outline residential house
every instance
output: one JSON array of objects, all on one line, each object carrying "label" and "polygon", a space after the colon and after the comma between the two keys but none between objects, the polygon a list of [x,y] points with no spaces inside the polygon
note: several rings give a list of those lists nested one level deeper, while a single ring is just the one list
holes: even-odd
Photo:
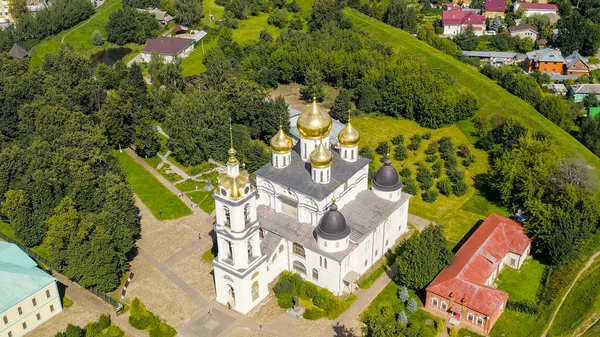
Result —
[{"label": "residential house", "polygon": [[170,23],[170,22],[174,20],[174,17],[169,14],[168,12],[159,10],[158,8],[153,8],[155,9],[148,9],[150,10],[142,9],[138,9],[139,11],[146,12],[153,15],[157,21],[159,21],[162,25],[166,25]]},{"label": "residential house", "polygon": [[575,50],[573,53],[565,58],[566,63],[565,64],[565,74],[568,75],[582,76],[586,76],[590,74],[590,67],[587,62],[588,62],[588,58],[584,58]]},{"label": "residential house", "polygon": [[15,43],[10,50],[9,53],[14,59],[20,59],[25,57],[29,57],[29,55],[27,51],[23,48]]},{"label": "residential house", "polygon": [[543,84],[543,86],[547,88],[552,94],[561,96],[565,96],[568,92],[566,87],[564,84],[558,83],[549,83],[547,84]]},{"label": "residential house", "polygon": [[525,234],[522,226],[513,220],[491,213],[457,252],[454,262],[442,270],[426,289],[426,296],[425,309],[433,314],[446,318],[450,318],[450,323],[455,325],[462,324],[468,329],[478,332],[489,333],[506,306],[509,295],[493,287],[495,279],[505,266],[519,270],[529,253],[531,241]]},{"label": "residential house", "polygon": [[505,16],[506,6],[506,1],[504,0],[485,0],[484,6],[483,9],[483,15],[486,17],[503,17]]},{"label": "residential house", "polygon": [[452,3],[458,6],[460,6],[464,8],[466,8],[470,7],[471,3],[471,0],[453,0]]},{"label": "residential house", "polygon": [[537,69],[539,72],[551,74],[562,74],[565,60],[559,50],[549,48],[541,50],[536,50],[528,53],[524,65],[526,72],[532,72]]},{"label": "residential house", "polygon": [[575,102],[582,102],[586,97],[590,95],[595,95],[600,101],[600,84],[574,84],[569,89],[569,96],[573,98]]},{"label": "residential house", "polygon": [[145,46],[141,52],[141,56],[142,62],[150,62],[154,53],[163,56],[166,63],[171,63],[178,59],[187,57],[195,48],[195,39],[167,37],[162,36],[156,39],[148,39]]},{"label": "residential house", "polygon": [[454,36],[459,34],[467,29],[469,25],[473,26],[475,34],[479,36],[483,35],[485,28],[485,17],[477,14],[471,11],[466,11],[452,10],[442,12],[442,24],[444,28],[444,36]]},{"label": "residential house", "polygon": [[0,337],[21,337],[30,332],[62,311],[62,307],[57,285],[57,280],[37,267],[37,263],[24,253],[19,247],[14,244],[0,241]]},{"label": "residential house", "polygon": [[509,27],[509,31],[511,36],[517,36],[521,38],[529,38],[533,41],[536,41],[538,36],[537,28],[531,25],[527,24],[520,24],[513,26]]},{"label": "residential house", "polygon": [[527,17],[537,14],[543,14],[541,15],[552,14],[558,14],[558,8],[555,4],[537,3],[522,3],[518,2],[513,6],[515,13],[519,8],[523,8],[525,12],[524,11],[524,16]]}]

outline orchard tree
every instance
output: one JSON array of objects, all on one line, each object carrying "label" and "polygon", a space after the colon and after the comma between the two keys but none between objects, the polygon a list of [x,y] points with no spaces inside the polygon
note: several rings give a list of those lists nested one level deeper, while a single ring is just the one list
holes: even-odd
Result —
[{"label": "orchard tree", "polygon": [[323,101],[325,95],[323,86],[324,88],[323,75],[314,64],[309,67],[304,76],[304,84],[300,90],[301,99],[306,101],[310,101],[315,98],[319,101]]},{"label": "orchard tree", "polygon": [[182,24],[188,26],[193,26],[199,24],[201,19],[204,17],[203,10],[202,1],[196,0],[174,0],[174,9],[175,19],[177,23]]},{"label": "orchard tree", "polygon": [[342,123],[348,123],[348,113],[351,108],[351,97],[350,93],[347,89],[341,88],[337,96],[331,109],[334,118],[338,120]]}]

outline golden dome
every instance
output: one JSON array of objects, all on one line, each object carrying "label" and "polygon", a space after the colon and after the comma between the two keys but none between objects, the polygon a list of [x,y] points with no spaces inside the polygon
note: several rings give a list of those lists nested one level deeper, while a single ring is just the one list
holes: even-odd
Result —
[{"label": "golden dome", "polygon": [[271,148],[274,153],[280,154],[287,153],[291,151],[293,146],[292,139],[285,134],[280,124],[280,128],[278,132],[275,136],[271,138],[270,143]]},{"label": "golden dome", "polygon": [[[225,172],[218,174],[219,187],[216,191],[221,191],[220,193],[224,196],[228,196],[232,200],[237,200],[242,198],[246,193],[244,193],[245,186],[249,184],[249,174],[244,169],[238,176],[234,177],[230,177]],[[249,186],[248,192],[249,191],[253,190],[253,186]]]},{"label": "golden dome", "polygon": [[351,147],[357,146],[360,139],[360,135],[358,131],[351,125],[351,120],[349,115],[348,121],[344,128],[340,131],[338,135],[338,139],[340,146]]},{"label": "golden dome", "polygon": [[297,121],[297,126],[300,134],[303,138],[312,140],[324,138],[330,131],[332,127],[332,119],[328,114],[320,111],[317,105],[316,98],[313,98],[313,102],[310,108],[301,113]]},{"label": "golden dome", "polygon": [[326,168],[330,166],[332,162],[333,158],[332,152],[326,148],[323,142],[321,141],[317,148],[311,152],[310,157],[311,165],[316,168]]}]

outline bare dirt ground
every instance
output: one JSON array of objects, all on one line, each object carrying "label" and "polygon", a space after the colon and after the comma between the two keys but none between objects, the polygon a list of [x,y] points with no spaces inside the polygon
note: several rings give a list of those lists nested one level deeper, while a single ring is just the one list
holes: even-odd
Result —
[{"label": "bare dirt ground", "polygon": [[230,337],[269,337],[276,336],[263,331],[257,331],[244,327],[238,327],[227,336]]},{"label": "bare dirt ground", "polygon": [[169,269],[172,271],[197,292],[209,300],[216,300],[216,295],[214,285],[214,281],[212,273],[213,268],[212,264],[202,260],[202,254],[209,248],[208,244],[207,246],[184,258],[176,264],[170,266]]},{"label": "bare dirt ground", "polygon": [[98,320],[98,318],[101,313],[89,306],[74,302],[72,307],[64,309],[63,312],[55,316],[26,335],[29,337],[44,337],[53,336],[58,332],[64,331],[67,327],[68,324],[78,325],[84,327],[89,322]]},{"label": "bare dirt ground", "polygon": [[249,320],[254,322],[257,324],[267,324],[271,323],[277,319],[281,314],[285,313],[285,310],[279,307],[277,301],[277,299],[272,292],[267,298],[265,298],[258,308],[256,308],[247,315]]},{"label": "bare dirt ground", "polygon": [[[270,92],[269,95],[273,99],[279,96],[282,96],[288,104],[299,111],[304,111],[311,105],[300,98],[300,84],[292,83],[294,84],[282,85],[278,86],[278,88]],[[331,87],[327,86],[325,88],[325,97],[324,101],[320,104],[321,108],[328,111],[332,106],[335,99],[337,97],[338,91]]]}]

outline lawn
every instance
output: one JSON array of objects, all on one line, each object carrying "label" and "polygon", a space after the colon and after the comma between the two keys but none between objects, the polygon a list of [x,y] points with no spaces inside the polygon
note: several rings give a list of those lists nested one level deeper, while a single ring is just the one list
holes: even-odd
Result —
[{"label": "lawn", "polygon": [[181,200],[158,181],[151,173],[135,162],[133,158],[126,153],[121,153],[118,151],[113,151],[114,155],[118,158],[120,165],[124,172],[127,180],[134,192],[158,219],[162,220],[178,218],[193,213]]},{"label": "lawn", "polygon": [[189,192],[185,194],[192,199],[194,203],[198,204],[199,207],[207,213],[210,214],[215,208],[215,204],[214,200],[212,196],[212,191],[201,191],[195,192]]},{"label": "lawn", "polygon": [[506,310],[502,314],[494,326],[490,334],[493,337],[527,337],[540,336],[543,325],[538,320],[538,315],[528,314],[510,310]]},{"label": "lawn", "polygon": [[596,337],[600,336],[600,321],[599,321],[582,335],[581,337]]},{"label": "lawn", "polygon": [[16,236],[13,230],[8,223],[4,222],[0,220],[0,233],[1,233],[7,236],[12,239],[16,240]]},{"label": "lawn", "polygon": [[548,335],[554,337],[575,335],[575,330],[591,315],[595,313],[600,313],[600,259],[596,259],[592,265],[580,278],[567,297],[556,316]]},{"label": "lawn", "polygon": [[528,300],[537,303],[537,299],[538,289],[543,286],[544,273],[547,267],[538,260],[530,257],[522,266],[519,270],[507,267],[501,272],[496,281],[498,285],[498,289],[508,292],[510,301],[517,301]]},{"label": "lawn", "polygon": [[[506,211],[490,203],[473,187],[473,177],[488,171],[489,166],[487,152],[475,149],[461,130],[456,126],[452,126],[433,130],[421,127],[416,122],[402,119],[398,119],[386,116],[367,115],[362,117],[353,119],[353,124],[361,133],[361,146],[369,146],[374,150],[381,141],[390,141],[395,135],[404,135],[404,142],[406,146],[413,135],[431,132],[431,139],[422,141],[418,151],[409,151],[407,160],[401,162],[392,160],[393,164],[399,172],[404,167],[411,168],[413,180],[416,174],[417,163],[423,163],[430,167],[432,163],[425,163],[426,154],[424,152],[428,144],[442,137],[450,137],[456,148],[463,144],[469,146],[477,161],[465,168],[459,161],[459,168],[465,172],[465,181],[470,187],[466,194],[460,197],[439,195],[435,203],[427,203],[418,195],[411,199],[410,212],[426,219],[431,220],[444,227],[446,236],[453,245],[458,244],[473,226],[493,212],[508,216]],[[378,167],[380,163],[381,156],[377,155],[374,160]]]},{"label": "lawn", "polygon": [[[412,314],[405,310],[405,305],[398,300],[397,293],[401,287],[394,282],[390,282],[371,303],[361,315],[361,319],[368,316],[375,315],[390,323],[395,321],[397,318],[397,314],[404,310],[408,318],[408,323],[422,326],[421,327],[420,334],[424,337],[432,337],[436,336],[436,332],[435,325],[426,325],[427,320],[433,321],[435,317],[421,309]],[[420,309],[423,306],[421,300],[416,296],[412,290],[409,289],[410,297],[415,299],[417,302]]]},{"label": "lawn", "polygon": [[143,158],[151,167],[155,168],[159,167],[158,166],[162,161],[160,157],[156,156],[155,157],[147,158]]},{"label": "lawn", "polygon": [[[59,48],[63,41],[72,44],[75,50],[86,55],[90,56],[96,52],[109,48],[118,48],[120,46],[106,42],[104,46],[99,47],[92,44],[91,36],[95,30],[100,31],[105,38],[105,27],[108,22],[110,14],[122,7],[122,0],[107,0],[102,6],[96,9],[96,13],[90,18],[67,30],[46,39],[34,47],[31,52],[31,58],[30,67],[41,65],[46,54],[55,53]],[[135,51],[140,50],[142,46],[135,44],[129,44],[125,46]]]},{"label": "lawn", "polygon": [[[561,152],[568,157],[581,158],[591,167],[595,169],[597,179],[600,180],[600,159],[580,143],[571,135],[557,126],[537,112],[531,105],[511,94],[480,73],[475,69],[441,52],[421,41],[404,31],[387,25],[381,22],[350,9],[345,9],[344,14],[350,18],[356,28],[367,31],[372,38],[388,44],[398,51],[419,57],[430,67],[439,69],[443,72],[447,73],[455,79],[459,85],[472,91],[478,99],[480,106],[477,116],[489,118],[494,114],[517,119],[524,125],[535,131],[544,131],[557,141]],[[463,217],[459,212],[455,218]]]}]

